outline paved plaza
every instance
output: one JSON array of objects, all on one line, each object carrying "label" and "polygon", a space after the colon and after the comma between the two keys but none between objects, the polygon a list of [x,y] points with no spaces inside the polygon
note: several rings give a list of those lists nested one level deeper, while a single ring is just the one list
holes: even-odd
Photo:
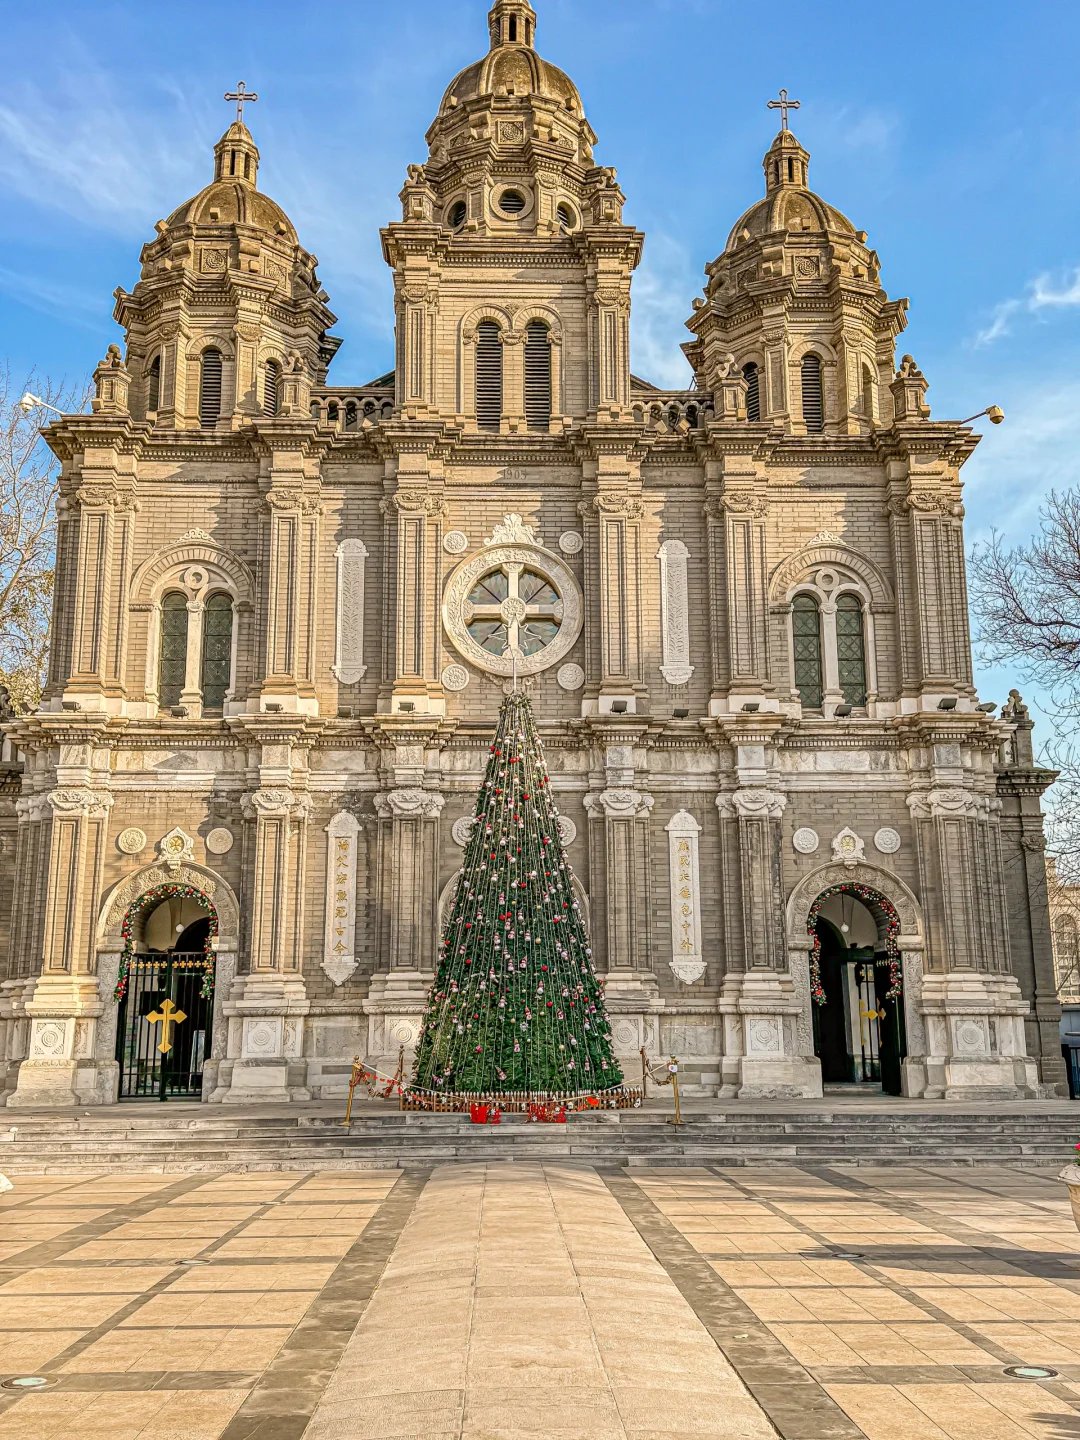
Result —
[{"label": "paved plaza", "polygon": [[[30,1392],[0,1388],[0,1440],[298,1440],[542,1436],[547,1440],[815,1437],[843,1440],[1076,1440],[1080,1435],[1080,1240],[1054,1170],[1002,1167],[639,1169],[497,1163],[344,1173],[22,1176],[0,1201],[0,1370],[4,1377],[42,1376],[49,1386]],[[1004,1371],[1019,1364],[1057,1371],[1042,1381],[1011,1379]]]}]

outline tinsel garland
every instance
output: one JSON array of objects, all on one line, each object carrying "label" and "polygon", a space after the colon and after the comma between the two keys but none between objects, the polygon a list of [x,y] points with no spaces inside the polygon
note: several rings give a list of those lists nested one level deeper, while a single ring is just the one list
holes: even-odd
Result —
[{"label": "tinsel garland", "polygon": [[874,905],[880,912],[885,922],[885,958],[874,962],[879,965],[888,965],[890,985],[885,998],[891,1000],[900,998],[902,991],[902,961],[896,941],[901,929],[899,916],[892,904],[879,893],[861,884],[852,882],[832,886],[818,896],[810,910],[807,925],[812,944],[809,964],[811,997],[818,1006],[825,1006],[827,998],[821,981],[820,968],[821,941],[816,927],[823,904],[834,894],[849,894],[866,903]]},{"label": "tinsel garland", "polygon": [[214,959],[211,945],[218,933],[218,921],[216,912],[206,896],[188,884],[168,883],[151,889],[134,901],[125,914],[121,927],[121,936],[124,944],[113,999],[119,1004],[127,990],[131,959],[135,951],[134,922],[139,915],[165,900],[173,898],[194,900],[207,913],[209,924],[205,951],[204,976],[200,994],[202,998],[210,998],[214,988]]}]

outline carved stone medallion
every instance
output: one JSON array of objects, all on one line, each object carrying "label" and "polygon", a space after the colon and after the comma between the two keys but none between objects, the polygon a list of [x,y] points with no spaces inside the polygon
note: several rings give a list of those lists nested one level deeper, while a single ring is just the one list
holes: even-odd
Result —
[{"label": "carved stone medallion", "polygon": [[557,673],[556,679],[560,687],[567,691],[575,691],[581,688],[585,682],[585,675],[581,666],[575,663],[569,663],[562,666]]},{"label": "carved stone medallion", "polygon": [[900,834],[894,829],[890,827],[880,828],[873,839],[875,847],[881,854],[895,854],[900,848],[902,843]]},{"label": "carved stone medallion", "polygon": [[455,843],[462,847],[466,846],[472,834],[475,824],[475,817],[461,817],[452,824],[451,835]]},{"label": "carved stone medallion", "polygon": [[223,827],[218,827],[209,832],[205,840],[205,847],[208,852],[215,855],[222,855],[230,851],[234,843],[234,837],[231,831]]},{"label": "carved stone medallion", "polygon": [[795,831],[792,840],[793,845],[796,851],[802,854],[812,854],[818,850],[820,842],[818,833],[810,827],[803,827]]},{"label": "carved stone medallion", "polygon": [[460,664],[450,664],[443,670],[441,678],[444,688],[453,692],[458,692],[464,690],[470,682],[470,676],[468,670]]},{"label": "carved stone medallion", "polygon": [[116,843],[122,853],[132,855],[140,853],[147,846],[147,837],[144,831],[136,827],[131,827],[124,830],[118,835]]},{"label": "carved stone medallion", "polygon": [[447,553],[455,555],[463,554],[468,547],[468,539],[464,532],[457,530],[451,530],[443,538],[443,548]]},{"label": "carved stone medallion", "polygon": [[569,846],[574,842],[578,833],[576,823],[568,817],[560,815],[557,822],[560,836],[564,845]]},{"label": "carved stone medallion", "polygon": [[558,542],[560,550],[567,555],[573,555],[578,553],[582,550],[584,543],[582,535],[576,531],[568,531],[560,535]]}]

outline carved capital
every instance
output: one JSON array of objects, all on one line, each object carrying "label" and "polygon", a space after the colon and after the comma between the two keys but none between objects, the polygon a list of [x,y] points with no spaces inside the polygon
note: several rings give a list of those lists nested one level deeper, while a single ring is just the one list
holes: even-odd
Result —
[{"label": "carved capital", "polygon": [[376,794],[373,801],[377,814],[384,819],[413,818],[438,818],[445,805],[445,797],[439,793],[416,788]]},{"label": "carved capital", "polygon": [[110,792],[83,788],[58,789],[50,793],[47,798],[55,815],[62,816],[82,815],[88,818],[105,818],[114,803],[114,797]]},{"label": "carved capital", "polygon": [[787,795],[777,791],[747,788],[717,796],[716,803],[721,815],[746,819],[758,819],[763,818],[779,821],[783,816],[787,803]]},{"label": "carved capital", "polygon": [[979,799],[971,791],[958,787],[954,788],[940,788],[908,794],[906,802],[913,818],[920,819],[941,817],[948,818],[975,818],[979,812]]},{"label": "carved capital", "polygon": [[271,818],[281,818],[285,817],[301,820],[306,819],[312,808],[312,797],[306,792],[285,787],[261,789],[241,797],[241,811],[246,819]]},{"label": "carved capital", "polygon": [[653,795],[630,788],[611,788],[602,792],[587,794],[584,798],[584,805],[587,812],[592,818],[633,819],[647,819],[655,803]]}]

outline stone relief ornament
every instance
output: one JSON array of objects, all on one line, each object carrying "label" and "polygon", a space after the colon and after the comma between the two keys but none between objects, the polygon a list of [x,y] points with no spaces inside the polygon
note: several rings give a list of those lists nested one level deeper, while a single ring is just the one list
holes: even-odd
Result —
[{"label": "stone relief ornament", "polygon": [[159,861],[167,866],[170,871],[175,871],[184,863],[194,862],[194,840],[180,827],[176,827],[158,841],[158,851]]},{"label": "stone relief ornament", "polygon": [[569,663],[562,666],[557,673],[556,679],[560,687],[567,691],[575,691],[583,687],[585,680],[585,674],[583,668],[575,663]]},{"label": "stone relief ornament", "polygon": [[504,544],[517,544],[538,545],[542,542],[537,538],[535,527],[527,525],[520,514],[513,513],[505,515],[503,521],[495,526],[491,536],[484,538],[485,547]]},{"label": "stone relief ornament", "polygon": [[653,795],[630,788],[609,788],[598,794],[591,793],[584,796],[584,805],[586,810],[591,816],[618,819],[647,818],[655,803]]},{"label": "stone relief ornament", "polygon": [[230,851],[234,843],[234,837],[231,831],[223,827],[219,827],[210,831],[206,837],[205,846],[208,852],[215,855],[222,855]]},{"label": "stone relief ornament", "polygon": [[49,793],[47,799],[54,813],[59,816],[70,815],[84,815],[90,818],[104,818],[113,805],[115,799],[109,792],[86,789],[59,789]]},{"label": "stone relief ornament", "polygon": [[567,555],[576,555],[582,550],[584,543],[582,535],[576,531],[568,531],[560,535],[558,542],[560,550]]},{"label": "stone relief ornament", "polygon": [[438,817],[445,804],[445,797],[439,793],[418,788],[413,788],[384,793],[375,795],[373,801],[376,811],[380,817],[385,819],[423,817]]},{"label": "stone relief ornament", "polygon": [[560,836],[564,845],[569,846],[574,842],[577,836],[577,827],[574,821],[568,817],[559,815],[557,822]]},{"label": "stone relief ornament", "polygon": [[361,825],[350,812],[341,811],[332,818],[326,829],[328,840],[324,953],[322,967],[335,986],[343,986],[356,969],[355,946],[358,838]]},{"label": "stone relief ornament", "polygon": [[888,827],[877,830],[874,839],[875,848],[881,853],[890,855],[896,853],[901,847],[901,836],[895,829]]},{"label": "stone relief ornament", "polygon": [[465,533],[459,530],[451,530],[444,536],[443,547],[446,552],[453,555],[463,554],[468,549],[468,539]]},{"label": "stone relief ornament", "polygon": [[[562,557],[530,543],[487,543],[488,549],[460,563],[450,576],[442,606],[443,626],[453,646],[467,663],[483,672],[504,677],[536,675],[563,660],[579,638],[583,621],[583,603],[580,588]],[[496,535],[504,533],[503,527],[496,527]]]},{"label": "stone relief ornament", "polygon": [[865,860],[865,843],[850,827],[846,827],[832,840],[833,860],[849,866],[853,866]]},{"label": "stone relief ornament", "polygon": [[792,842],[796,851],[802,854],[812,854],[818,850],[820,842],[818,833],[810,827],[800,827],[793,835]]},{"label": "stone relief ornament", "polygon": [[129,855],[134,855],[139,853],[147,847],[147,837],[144,831],[136,827],[131,827],[121,831],[117,838],[117,846],[122,853]]},{"label": "stone relief ornament", "polygon": [[669,964],[672,971],[681,982],[689,985],[700,981],[706,973],[707,964],[702,955],[699,858],[698,840],[702,827],[690,813],[681,809],[669,822],[665,829],[669,836],[669,863],[672,954]]},{"label": "stone relief ornament", "polygon": [[716,797],[716,805],[723,815],[736,815],[743,819],[766,818],[772,820],[782,819],[787,803],[787,796],[781,792],[764,789],[745,788],[729,793],[722,793]]},{"label": "stone relief ornament", "polygon": [[369,552],[363,542],[356,537],[341,542],[337,549],[336,652],[332,672],[342,684],[354,684],[364,677],[367,668],[363,661],[365,601],[365,567]]},{"label": "stone relief ornament", "polygon": [[661,672],[668,684],[675,686],[687,684],[695,671],[690,663],[687,564],[691,552],[682,541],[672,538],[659,547],[661,616],[662,656]]},{"label": "stone relief ornament", "polygon": [[454,842],[463,848],[467,845],[476,823],[475,817],[461,817],[452,824],[451,835]]},{"label": "stone relief ornament", "polygon": [[470,676],[468,671],[464,666],[457,664],[450,664],[443,670],[441,678],[443,687],[449,691],[456,692],[464,690],[470,682]]}]

